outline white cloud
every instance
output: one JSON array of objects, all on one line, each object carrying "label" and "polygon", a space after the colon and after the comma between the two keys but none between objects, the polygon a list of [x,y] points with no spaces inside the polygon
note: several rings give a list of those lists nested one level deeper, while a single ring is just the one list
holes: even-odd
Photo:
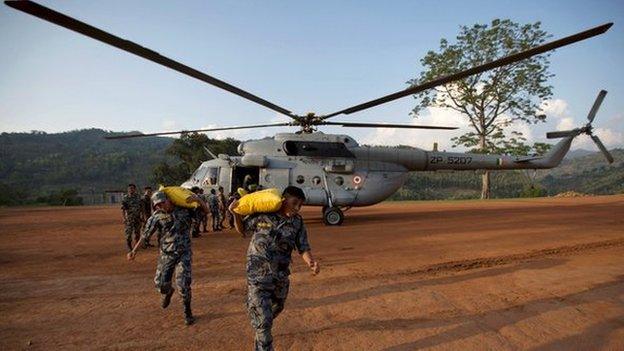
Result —
[{"label": "white cloud", "polygon": [[178,130],[176,121],[168,119],[163,119],[162,122],[162,127],[163,131],[168,131],[166,132],[174,131]]},{"label": "white cloud", "polygon": [[569,117],[564,117],[559,120],[556,127],[557,130],[567,130],[574,129],[576,125],[576,124],[573,118]]},{"label": "white cloud", "polygon": [[596,128],[593,133],[598,136],[605,145],[610,146],[614,146],[619,145],[624,143],[624,133],[614,131],[610,129],[600,128]]},{"label": "white cloud", "polygon": [[452,145],[450,138],[461,135],[469,128],[469,122],[460,113],[448,108],[429,107],[423,115],[413,119],[409,124],[418,125],[455,126],[460,128],[457,130],[430,130],[379,128],[375,128],[372,132],[360,140],[360,143],[375,145],[408,145],[425,149],[431,149],[434,142],[437,142],[440,150],[450,150]]},{"label": "white cloud", "polygon": [[541,103],[540,109],[546,114],[547,118],[554,119],[556,123],[556,130],[567,130],[574,129],[577,125],[577,124],[574,118],[569,115],[571,115],[569,110],[567,101],[560,99],[551,99],[553,100],[548,100]]},{"label": "white cloud", "polygon": [[547,116],[552,117],[562,118],[569,115],[568,104],[565,100],[561,99],[553,99],[544,101],[540,104],[540,108]]},{"label": "white cloud", "polygon": [[520,121],[514,121],[510,127],[510,130],[514,130],[522,133],[525,139],[526,139],[525,143],[527,144],[531,144],[535,141],[533,135],[531,128],[531,126],[527,123]]}]

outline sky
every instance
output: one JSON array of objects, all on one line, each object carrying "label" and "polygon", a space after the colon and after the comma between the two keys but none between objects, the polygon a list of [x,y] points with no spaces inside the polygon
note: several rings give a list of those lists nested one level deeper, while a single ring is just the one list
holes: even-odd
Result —
[{"label": "sky", "polygon": [[[40,3],[231,83],[299,114],[313,111],[319,114],[332,112],[406,88],[406,81],[418,75],[422,68],[419,61],[427,51],[437,49],[441,37],[453,41],[461,25],[488,23],[495,18],[507,18],[520,23],[540,21],[555,40],[607,22],[616,23],[606,34],[559,49],[550,57],[554,97],[546,103],[547,122],[536,125],[515,125],[532,142],[545,141],[545,132],[581,126],[599,90],[604,89],[609,92],[594,122],[596,132],[610,149],[624,146],[624,1],[321,1],[305,2],[283,1],[73,1],[44,1]],[[93,127],[116,131],[152,132],[286,121],[286,117],[254,103],[166,68],[2,5],[0,12],[0,133],[39,130],[52,133]],[[399,130],[322,127],[324,133],[349,134],[361,143],[389,145],[404,144],[430,149],[435,141],[444,149],[451,149],[450,138],[468,130],[466,118],[447,110],[432,107],[415,118],[409,115],[416,102],[411,96],[358,113],[333,119],[339,121],[429,124],[460,126],[458,131]],[[297,130],[291,127],[259,129],[211,133],[211,137],[233,137],[244,140]],[[576,138],[573,148],[595,149],[588,138]]]}]

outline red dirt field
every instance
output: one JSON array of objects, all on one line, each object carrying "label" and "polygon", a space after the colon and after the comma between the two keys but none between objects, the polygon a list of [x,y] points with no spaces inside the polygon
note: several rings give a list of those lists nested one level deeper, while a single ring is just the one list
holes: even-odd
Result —
[{"label": "red dirt field", "polygon": [[[299,258],[295,257],[289,300],[273,328],[276,350],[405,350],[428,349],[459,350],[624,350],[624,195],[599,197],[451,202],[397,202],[350,210],[342,227],[323,227],[318,208],[304,209],[313,251],[320,260],[322,270],[319,276],[311,276]],[[193,303],[197,324],[187,327],[183,324],[181,303],[177,295],[168,310],[162,310],[152,282],[157,254],[156,249],[142,250],[134,262],[126,261],[120,211],[113,207],[0,209],[0,349],[112,349],[247,350],[252,348],[252,331],[243,305],[245,292],[244,263],[248,240],[228,231],[194,240]]]}]

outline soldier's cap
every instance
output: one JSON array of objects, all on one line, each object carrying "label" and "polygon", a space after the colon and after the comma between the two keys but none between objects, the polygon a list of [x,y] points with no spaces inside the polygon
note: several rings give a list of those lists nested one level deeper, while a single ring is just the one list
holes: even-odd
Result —
[{"label": "soldier's cap", "polygon": [[161,191],[157,191],[153,193],[151,197],[151,200],[154,206],[155,206],[166,201],[167,201],[167,197],[165,193]]}]

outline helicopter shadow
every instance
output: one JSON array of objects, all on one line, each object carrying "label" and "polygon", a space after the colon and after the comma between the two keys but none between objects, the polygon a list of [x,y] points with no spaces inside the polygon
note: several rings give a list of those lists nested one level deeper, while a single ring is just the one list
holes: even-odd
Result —
[{"label": "helicopter shadow", "polygon": [[563,264],[567,261],[563,259],[548,259],[527,263],[517,264],[509,266],[485,269],[458,275],[452,275],[436,278],[424,280],[420,279],[414,281],[379,285],[356,291],[352,291],[313,299],[297,299],[293,300],[292,308],[299,309],[311,308],[346,303],[365,299],[387,294],[406,292],[416,290],[420,288],[427,287],[453,284],[466,281],[509,274],[523,270],[540,270],[549,269]]}]

